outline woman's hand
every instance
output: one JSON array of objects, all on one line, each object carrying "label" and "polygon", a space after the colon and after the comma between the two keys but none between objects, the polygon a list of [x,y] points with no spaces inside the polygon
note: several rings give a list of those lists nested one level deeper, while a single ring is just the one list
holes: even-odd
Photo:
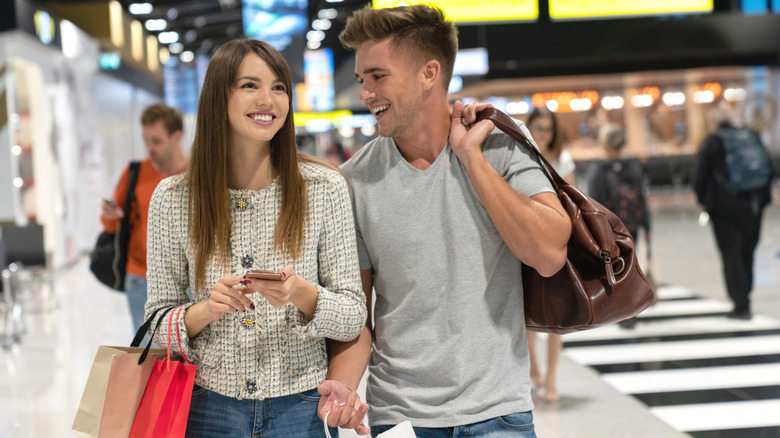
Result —
[{"label": "woman's hand", "polygon": [[255,292],[246,286],[246,280],[241,276],[230,276],[228,277],[223,277],[214,285],[210,296],[206,301],[205,314],[209,321],[215,321],[221,319],[225,313],[230,313],[243,312],[247,309],[254,309],[254,303],[246,296]]},{"label": "woman's hand", "polygon": [[310,318],[313,317],[316,307],[316,303],[319,295],[316,287],[303,278],[297,275],[292,267],[288,266],[281,270],[281,280],[267,280],[252,278],[244,278],[244,283],[248,289],[259,294],[265,298],[272,306],[277,308],[285,306],[289,302],[295,306]]}]

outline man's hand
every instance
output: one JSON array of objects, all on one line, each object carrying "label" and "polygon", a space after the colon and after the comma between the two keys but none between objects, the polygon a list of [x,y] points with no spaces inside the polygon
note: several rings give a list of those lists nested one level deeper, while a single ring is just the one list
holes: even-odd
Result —
[{"label": "man's hand", "polygon": [[124,211],[119,207],[112,201],[106,200],[104,199],[101,204],[102,214],[105,219],[110,220],[121,219],[124,215]]},{"label": "man's hand", "polygon": [[365,416],[369,406],[359,400],[358,394],[339,381],[331,380],[326,380],[318,387],[318,391],[321,395],[318,407],[318,416],[324,420],[327,414],[328,427],[338,427],[346,429],[353,429],[360,435],[366,435],[370,434],[370,429],[362,422]]},{"label": "man's hand", "polygon": [[450,145],[453,150],[460,161],[466,166],[470,158],[476,154],[481,154],[482,144],[493,129],[494,125],[490,120],[484,120],[474,124],[477,112],[488,107],[492,107],[492,104],[482,103],[473,103],[464,107],[461,101],[457,101],[453,103],[451,118],[451,125],[449,139]]}]

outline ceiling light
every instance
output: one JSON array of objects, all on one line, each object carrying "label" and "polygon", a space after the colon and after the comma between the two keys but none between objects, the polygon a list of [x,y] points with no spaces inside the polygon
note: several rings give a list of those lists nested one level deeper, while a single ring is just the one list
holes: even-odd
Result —
[{"label": "ceiling light", "polygon": [[314,41],[321,42],[325,37],[325,33],[319,30],[315,30],[307,32],[306,37],[308,41]]},{"label": "ceiling light", "polygon": [[150,19],[145,22],[145,28],[149,31],[160,31],[164,30],[167,26],[167,21],[163,19]]},{"label": "ceiling light", "polygon": [[133,3],[128,6],[129,12],[134,15],[141,15],[150,14],[153,10],[153,5],[150,3]]},{"label": "ceiling light", "polygon": [[181,53],[179,57],[182,62],[187,63],[188,63],[194,60],[194,53],[191,51],[185,51]]},{"label": "ceiling light", "polygon": [[183,44],[179,43],[180,42],[176,42],[169,45],[168,50],[173,54],[177,54],[182,52],[184,48]]},{"label": "ceiling light", "polygon": [[326,8],[328,9],[323,9],[318,12],[318,18],[321,19],[327,19],[331,20],[335,19],[338,15],[338,11],[334,8]]},{"label": "ceiling light", "polygon": [[326,19],[317,19],[312,22],[312,29],[317,30],[327,30],[331,28],[331,24],[330,20]]},{"label": "ceiling light", "polygon": [[179,39],[179,35],[177,32],[171,31],[167,31],[169,32],[162,32],[158,35],[158,39],[161,44],[167,44],[176,43]]}]

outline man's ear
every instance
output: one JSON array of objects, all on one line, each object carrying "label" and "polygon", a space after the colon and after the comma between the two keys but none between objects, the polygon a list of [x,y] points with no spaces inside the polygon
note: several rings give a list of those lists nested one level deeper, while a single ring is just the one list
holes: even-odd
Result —
[{"label": "man's ear", "polygon": [[441,67],[440,63],[436,60],[431,60],[426,62],[422,70],[423,79],[424,87],[427,90],[433,87],[440,78],[441,76]]},{"label": "man's ear", "polygon": [[176,130],[171,136],[174,141],[175,142],[179,144],[180,144],[183,134],[182,130]]}]

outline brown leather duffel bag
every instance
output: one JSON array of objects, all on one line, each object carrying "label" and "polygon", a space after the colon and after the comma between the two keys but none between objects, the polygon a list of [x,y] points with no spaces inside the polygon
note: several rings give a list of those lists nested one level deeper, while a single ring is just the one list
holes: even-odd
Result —
[{"label": "brown leather duffel bag", "polygon": [[564,334],[599,327],[634,317],[653,303],[654,295],[652,288],[638,264],[633,239],[625,226],[615,214],[561,178],[509,116],[493,108],[488,108],[478,113],[477,120],[489,119],[499,128],[530,149],[539,160],[543,169],[555,188],[561,202],[572,222],[572,232],[568,245],[568,254],[565,266],[552,277],[543,277],[532,268],[523,265],[524,304],[527,330]]}]

